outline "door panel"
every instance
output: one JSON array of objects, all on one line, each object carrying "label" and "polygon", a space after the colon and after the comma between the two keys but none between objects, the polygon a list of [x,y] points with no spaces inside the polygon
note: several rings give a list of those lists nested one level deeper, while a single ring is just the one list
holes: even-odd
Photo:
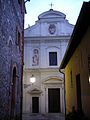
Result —
[{"label": "door panel", "polygon": [[56,113],[60,112],[60,88],[51,88],[49,89],[48,90],[48,112],[51,113]]},{"label": "door panel", "polygon": [[39,97],[32,97],[32,113],[39,113]]}]

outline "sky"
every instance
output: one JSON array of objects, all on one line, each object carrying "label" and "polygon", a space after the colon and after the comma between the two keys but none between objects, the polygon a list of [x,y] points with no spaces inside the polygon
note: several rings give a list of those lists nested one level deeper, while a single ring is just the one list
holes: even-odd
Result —
[{"label": "sky", "polygon": [[51,5],[51,3],[53,4],[52,9],[55,10],[59,11],[65,14],[66,16],[66,18],[69,22],[70,23],[74,25],[75,25],[76,22],[82,6],[83,2],[86,1],[86,2],[90,0],[30,0],[30,2],[27,2],[25,3],[27,14],[25,14],[25,25],[24,25],[26,29],[28,26],[31,26],[35,24],[35,20],[36,21],[38,20],[38,16],[42,13],[49,10],[50,9],[51,9],[50,3]]}]

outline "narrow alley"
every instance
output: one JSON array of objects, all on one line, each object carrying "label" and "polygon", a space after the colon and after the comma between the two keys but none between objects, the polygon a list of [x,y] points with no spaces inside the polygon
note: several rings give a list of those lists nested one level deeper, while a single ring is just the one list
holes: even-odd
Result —
[{"label": "narrow alley", "polygon": [[0,0],[0,120],[90,120],[90,0],[65,0],[52,0],[52,2],[49,0]]}]

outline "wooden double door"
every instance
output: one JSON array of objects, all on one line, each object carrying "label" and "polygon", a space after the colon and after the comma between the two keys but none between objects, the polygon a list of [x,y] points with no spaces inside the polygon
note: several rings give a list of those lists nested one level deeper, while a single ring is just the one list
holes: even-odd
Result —
[{"label": "wooden double door", "polygon": [[51,113],[59,113],[60,111],[60,88],[49,88],[48,91],[48,112]]}]

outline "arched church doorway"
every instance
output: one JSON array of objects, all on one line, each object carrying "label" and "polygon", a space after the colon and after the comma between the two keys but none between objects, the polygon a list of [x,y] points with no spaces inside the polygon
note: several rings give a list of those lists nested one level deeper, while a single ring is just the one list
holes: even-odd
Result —
[{"label": "arched church doorway", "polygon": [[11,118],[12,120],[15,116],[15,111],[16,97],[16,67],[14,67],[13,69],[12,80],[11,86],[12,84],[11,89],[11,112],[10,115],[11,113]]}]

